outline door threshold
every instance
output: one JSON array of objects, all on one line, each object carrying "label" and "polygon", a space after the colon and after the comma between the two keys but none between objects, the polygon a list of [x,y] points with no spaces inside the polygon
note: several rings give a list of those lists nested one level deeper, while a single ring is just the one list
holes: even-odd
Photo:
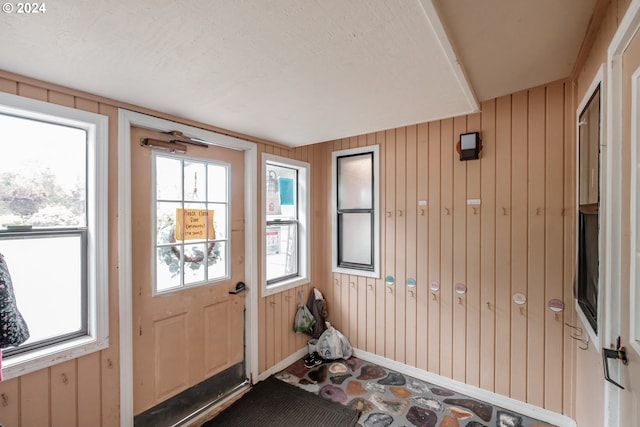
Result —
[{"label": "door threshold", "polygon": [[214,401],[207,404],[190,414],[171,426],[172,427],[199,427],[206,422],[213,418],[236,401],[252,388],[248,379],[243,382],[227,393],[221,396]]}]

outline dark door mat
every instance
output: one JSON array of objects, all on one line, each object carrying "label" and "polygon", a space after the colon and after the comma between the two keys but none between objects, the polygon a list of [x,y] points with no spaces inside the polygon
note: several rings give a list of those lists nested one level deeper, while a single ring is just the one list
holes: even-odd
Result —
[{"label": "dark door mat", "polygon": [[340,404],[326,400],[314,394],[279,380],[273,377],[269,378],[255,385],[251,390],[213,419],[206,423],[201,427],[213,427],[218,426],[233,427],[237,426],[276,427],[314,427],[339,426],[352,427],[356,425],[360,415],[359,411],[348,408]]}]

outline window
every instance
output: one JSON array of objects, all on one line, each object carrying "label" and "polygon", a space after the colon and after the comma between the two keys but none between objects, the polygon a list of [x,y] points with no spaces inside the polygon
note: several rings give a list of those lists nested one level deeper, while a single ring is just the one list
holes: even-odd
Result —
[{"label": "window", "polygon": [[309,182],[309,164],[264,153],[263,158],[263,201],[265,222],[264,227],[264,260],[265,294],[279,292],[309,282],[309,222],[308,218],[309,206],[308,190]]},{"label": "window", "polygon": [[11,277],[18,308],[29,327],[30,338],[20,346],[3,349],[3,371],[8,378],[36,370],[70,358],[107,347],[108,341],[107,214],[107,117],[6,94],[0,94],[0,127],[3,132],[0,162],[0,252],[4,255]]},{"label": "window", "polygon": [[360,148],[333,152],[332,164],[333,234],[333,271],[370,277],[379,277],[379,219],[378,204],[379,184],[378,145]]},{"label": "window", "polygon": [[228,195],[229,181],[229,168],[227,164],[154,153],[155,199],[156,212],[155,243],[156,254],[155,261],[155,294],[228,278],[229,225],[227,220],[229,209]]},{"label": "window", "polygon": [[599,268],[600,218],[599,213],[600,195],[600,88],[599,85],[593,92],[584,109],[580,112],[578,122],[579,151],[578,210],[578,253],[577,286],[576,293],[580,316],[590,327],[593,333],[598,334]]}]

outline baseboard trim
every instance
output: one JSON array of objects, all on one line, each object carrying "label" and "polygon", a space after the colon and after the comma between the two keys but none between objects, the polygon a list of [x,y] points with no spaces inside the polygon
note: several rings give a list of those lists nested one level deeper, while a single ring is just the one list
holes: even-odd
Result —
[{"label": "baseboard trim", "polygon": [[270,368],[260,373],[256,382],[262,381],[272,375],[277,373],[281,371],[287,367],[307,354],[308,354],[308,348],[305,344],[305,346]]},{"label": "baseboard trim", "polygon": [[446,388],[454,390],[457,392],[502,408],[507,409],[532,418],[561,427],[577,427],[576,421],[565,415],[560,414],[523,402],[504,396],[470,385],[438,375],[359,349],[354,349],[353,355],[361,359],[433,384]]}]

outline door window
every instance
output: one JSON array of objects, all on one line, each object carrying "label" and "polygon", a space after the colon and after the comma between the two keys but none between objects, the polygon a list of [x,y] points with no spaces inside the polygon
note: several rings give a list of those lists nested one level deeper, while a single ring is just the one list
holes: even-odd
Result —
[{"label": "door window", "polygon": [[160,293],[228,278],[229,228],[228,220],[229,204],[229,167],[225,164],[155,153],[154,157],[155,177],[155,258],[155,292]]}]

